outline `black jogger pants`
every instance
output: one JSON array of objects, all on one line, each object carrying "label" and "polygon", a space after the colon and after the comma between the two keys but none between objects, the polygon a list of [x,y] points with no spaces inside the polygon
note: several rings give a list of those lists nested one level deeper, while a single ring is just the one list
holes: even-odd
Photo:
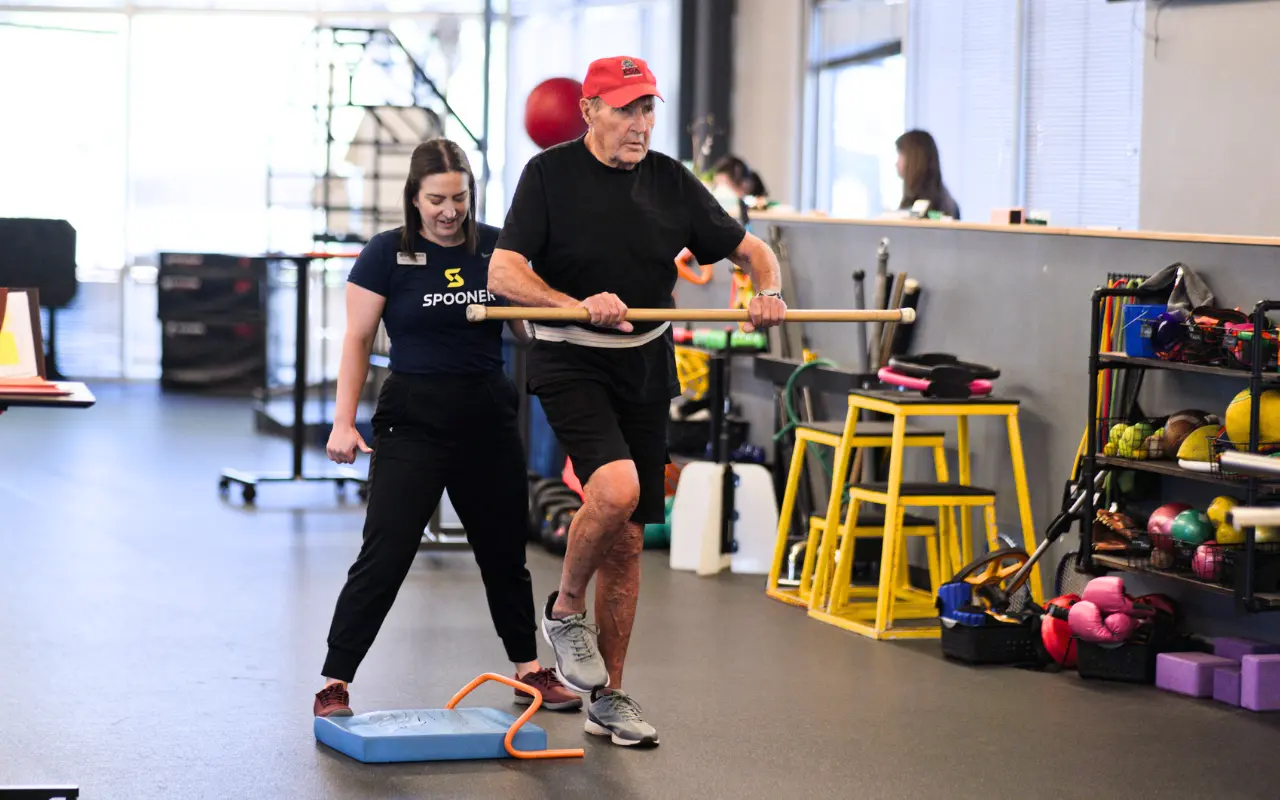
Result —
[{"label": "black jogger pants", "polygon": [[350,682],[373,642],[416,556],[422,536],[446,489],[465,529],[484,583],[493,624],[511,662],[536,660],[536,629],[531,579],[526,564],[528,486],[525,458],[517,427],[518,394],[512,383],[501,371],[488,374],[457,376],[391,374],[382,389],[373,421],[375,436],[370,468],[370,489],[361,551],[337,600],[322,675]]}]

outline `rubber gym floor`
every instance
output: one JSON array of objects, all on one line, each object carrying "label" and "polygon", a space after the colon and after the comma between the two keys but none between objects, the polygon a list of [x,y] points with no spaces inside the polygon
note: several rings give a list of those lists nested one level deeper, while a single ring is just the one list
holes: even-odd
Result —
[{"label": "rubber gym floor", "polygon": [[[215,485],[221,468],[279,469],[288,467],[287,442],[254,434],[246,401],[162,394],[150,384],[96,384],[100,404],[87,412],[12,409],[0,419],[0,785],[76,783],[85,798],[523,798],[864,797],[868,798],[1275,797],[1274,755],[1280,745],[1280,715],[1257,715],[1142,688],[1084,682],[1075,675],[961,667],[943,660],[935,643],[875,643],[820,623],[763,596],[760,578],[728,575],[708,580],[668,570],[662,553],[649,553],[626,682],[661,732],[662,746],[649,752],[617,748],[582,733],[583,714],[538,713],[553,746],[586,746],[586,759],[535,763],[502,761],[366,766],[328,750],[313,739],[311,709],[332,605],[360,541],[361,506],[337,503],[331,485],[265,487],[254,512],[220,501]],[[421,553],[352,691],[356,711],[440,706],[476,673],[509,669],[494,635],[470,553]],[[556,585],[559,560],[530,548],[535,585],[540,596]],[[477,703],[510,709],[510,689],[494,686],[473,694]]]}]

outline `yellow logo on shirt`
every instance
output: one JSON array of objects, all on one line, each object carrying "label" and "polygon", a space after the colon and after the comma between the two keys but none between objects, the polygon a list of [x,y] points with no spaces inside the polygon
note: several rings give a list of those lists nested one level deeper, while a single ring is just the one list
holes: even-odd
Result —
[{"label": "yellow logo on shirt", "polygon": [[460,268],[452,268],[444,270],[444,275],[448,280],[447,288],[456,288],[461,287],[465,284],[460,274]]}]

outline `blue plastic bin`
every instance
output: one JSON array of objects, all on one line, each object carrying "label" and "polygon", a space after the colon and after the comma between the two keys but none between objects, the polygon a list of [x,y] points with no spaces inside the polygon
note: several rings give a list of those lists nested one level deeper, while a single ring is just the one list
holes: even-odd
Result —
[{"label": "blue plastic bin", "polygon": [[1156,318],[1167,310],[1166,305],[1147,305],[1131,304],[1123,307],[1122,323],[1124,330],[1123,340],[1126,356],[1140,358],[1156,358],[1151,342]]}]

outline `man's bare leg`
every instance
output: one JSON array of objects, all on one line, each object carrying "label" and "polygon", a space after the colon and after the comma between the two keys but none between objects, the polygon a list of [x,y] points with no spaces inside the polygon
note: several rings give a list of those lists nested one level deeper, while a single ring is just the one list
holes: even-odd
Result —
[{"label": "man's bare leg", "polygon": [[638,501],[639,489],[634,462],[619,459],[594,471],[585,488],[585,503],[575,516],[570,529],[560,588],[542,616],[541,625],[544,637],[555,651],[558,678],[570,689],[584,694],[609,685],[609,675],[598,643],[598,630],[588,622],[586,612],[586,593],[592,578],[623,533]]},{"label": "man's bare leg", "polygon": [[597,575],[595,614],[600,627],[599,646],[609,677],[608,687],[592,692],[584,729],[590,734],[609,737],[614,744],[625,746],[655,746],[659,743],[658,731],[643,718],[642,709],[635,699],[621,689],[623,669],[636,612],[640,575],[640,554],[643,548],[643,526],[627,521],[621,535],[600,565]]},{"label": "man's bare leg", "polygon": [[620,539],[639,498],[639,485],[634,463],[628,460],[611,462],[596,470],[585,488],[585,502],[571,523],[559,591],[550,616],[556,619],[585,612],[588,586],[610,551]]},{"label": "man's bare leg", "polygon": [[643,526],[638,523],[627,521],[622,532],[606,555],[597,572],[595,615],[599,628],[599,647],[608,671],[610,688],[618,689],[622,688],[622,674],[636,613],[640,580],[640,558],[644,542]]}]

